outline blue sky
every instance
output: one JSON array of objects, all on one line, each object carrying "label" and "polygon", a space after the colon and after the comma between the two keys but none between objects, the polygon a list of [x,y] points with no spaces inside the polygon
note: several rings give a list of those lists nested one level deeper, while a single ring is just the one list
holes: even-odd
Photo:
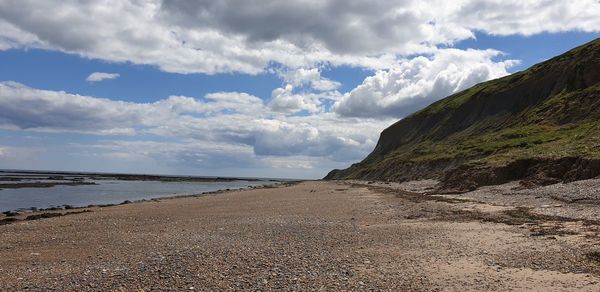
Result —
[{"label": "blue sky", "polygon": [[[191,2],[200,13],[180,9],[178,1],[121,2],[88,5],[77,1],[0,1],[0,168],[69,170],[177,174],[316,178],[324,176],[330,169],[344,167],[359,160],[372,150],[382,129],[411,112],[448,95],[477,83],[516,72],[599,37],[598,1],[557,1],[552,6],[539,2],[503,4],[495,1],[468,1],[432,11],[414,3],[364,2],[332,9],[328,1],[314,2],[293,1],[266,6],[261,15],[254,15],[256,9],[225,0],[218,11],[208,3]],[[113,79],[86,81],[92,73],[115,74]],[[362,26],[351,29],[343,26],[349,19]],[[570,7],[559,20],[554,15],[566,5]],[[87,12],[91,17],[80,17],[64,11]],[[414,13],[414,17],[397,17],[396,11]],[[305,26],[299,19],[309,19],[313,26]]]},{"label": "blue sky", "polygon": [[469,48],[493,48],[504,52],[506,57],[514,59],[520,60],[521,64],[516,65],[508,70],[512,73],[519,71],[524,70],[533,65],[563,53],[573,48],[598,38],[600,34],[577,31],[569,31],[571,32],[551,33],[544,33],[528,36],[517,35],[503,36],[493,36],[483,33],[477,33],[475,39],[469,39],[459,42],[455,47],[464,49]]}]

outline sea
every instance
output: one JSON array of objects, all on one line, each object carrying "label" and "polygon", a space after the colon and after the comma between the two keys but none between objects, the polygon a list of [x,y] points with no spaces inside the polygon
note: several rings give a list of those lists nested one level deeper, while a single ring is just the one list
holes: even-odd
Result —
[{"label": "sea", "polygon": [[[135,201],[178,196],[195,195],[222,190],[233,190],[277,184],[284,180],[270,179],[221,178],[213,181],[196,180],[197,177],[184,177],[179,181],[174,176],[158,177],[154,180],[146,178],[142,180],[113,178],[110,174],[80,174],[59,172],[36,172],[30,171],[26,172],[0,171],[0,212],[19,210],[29,210],[33,208],[41,209],[66,206],[81,207],[92,205],[118,204],[128,201]],[[47,187],[2,188],[2,184],[35,183],[50,183],[73,182],[75,181],[96,184],[72,185],[58,185]]]}]

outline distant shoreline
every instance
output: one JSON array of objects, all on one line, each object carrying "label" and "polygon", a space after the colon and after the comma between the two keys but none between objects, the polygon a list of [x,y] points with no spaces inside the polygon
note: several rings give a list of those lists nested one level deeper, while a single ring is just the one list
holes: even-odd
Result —
[{"label": "distant shoreline", "polygon": [[[100,206],[109,206],[138,201],[163,199],[169,197],[192,196],[202,195],[224,191],[249,188],[254,188],[264,185],[292,182],[288,180],[267,178],[196,177],[192,176],[167,176],[136,174],[120,174],[47,171],[0,170],[0,204],[0,211],[9,213],[22,212],[56,211],[70,209]],[[37,189],[58,187],[67,186],[79,187],[75,189],[55,189],[43,191]]]},{"label": "distant shoreline", "polygon": [[159,202],[166,200],[189,198],[199,197],[234,192],[238,192],[261,189],[279,188],[288,187],[303,182],[299,180],[297,181],[280,182],[276,184],[270,185],[252,186],[244,188],[232,189],[224,189],[213,191],[209,191],[195,194],[168,196],[148,199],[142,199],[133,201],[125,200],[119,203],[105,204],[92,204],[85,206],[73,206],[68,204],[46,208],[40,208],[32,207],[0,212],[0,225],[5,225],[15,223],[22,221],[26,221],[57,217],[88,212],[92,212],[94,209],[112,207],[123,205],[144,203],[153,202]]},{"label": "distant shoreline", "polygon": [[[22,170],[0,169],[0,182],[2,178],[8,176],[24,176],[45,175],[58,176],[81,177],[87,177],[97,179],[137,180],[168,181],[195,181],[199,182],[220,181],[293,181],[293,179],[279,178],[237,177],[213,176],[174,175],[167,175],[124,173],[85,172],[77,171],[62,171],[30,170]],[[8,174],[17,174],[15,175],[6,175]]]}]

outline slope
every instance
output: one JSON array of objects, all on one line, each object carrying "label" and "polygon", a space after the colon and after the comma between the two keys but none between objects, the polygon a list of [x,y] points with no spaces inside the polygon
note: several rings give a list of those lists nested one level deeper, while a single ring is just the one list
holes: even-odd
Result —
[{"label": "slope", "polygon": [[[487,182],[472,182],[476,185],[498,182],[505,180],[488,176],[502,176],[502,169],[523,172],[519,176],[532,176],[537,164],[553,165],[558,161],[568,164],[593,162],[600,157],[600,38],[523,71],[498,79],[482,83],[441,100],[399,121],[383,131],[373,152],[361,162],[343,170],[332,170],[325,179],[370,179],[399,181],[424,178],[442,178],[446,185],[452,185],[451,180],[470,180],[466,176],[483,171],[492,173],[478,180],[491,180]],[[525,168],[517,171],[513,165],[518,161],[519,168]],[[591,173],[583,176],[598,175],[592,170],[585,170]],[[558,179],[565,173],[553,175]],[[572,162],[564,162],[564,158]]]}]

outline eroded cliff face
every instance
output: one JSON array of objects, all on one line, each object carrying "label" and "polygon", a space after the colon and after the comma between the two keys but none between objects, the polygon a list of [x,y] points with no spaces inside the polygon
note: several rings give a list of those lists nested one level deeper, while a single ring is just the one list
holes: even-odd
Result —
[{"label": "eroded cliff face", "polygon": [[498,79],[479,84],[471,88],[443,99],[399,121],[383,131],[373,152],[361,162],[343,170],[332,170],[325,179],[358,179],[403,181],[411,179],[428,178],[460,180],[455,174],[469,175],[467,169],[500,169],[517,161],[533,160],[548,161],[569,158],[592,161],[600,158],[600,38],[523,71]]}]

